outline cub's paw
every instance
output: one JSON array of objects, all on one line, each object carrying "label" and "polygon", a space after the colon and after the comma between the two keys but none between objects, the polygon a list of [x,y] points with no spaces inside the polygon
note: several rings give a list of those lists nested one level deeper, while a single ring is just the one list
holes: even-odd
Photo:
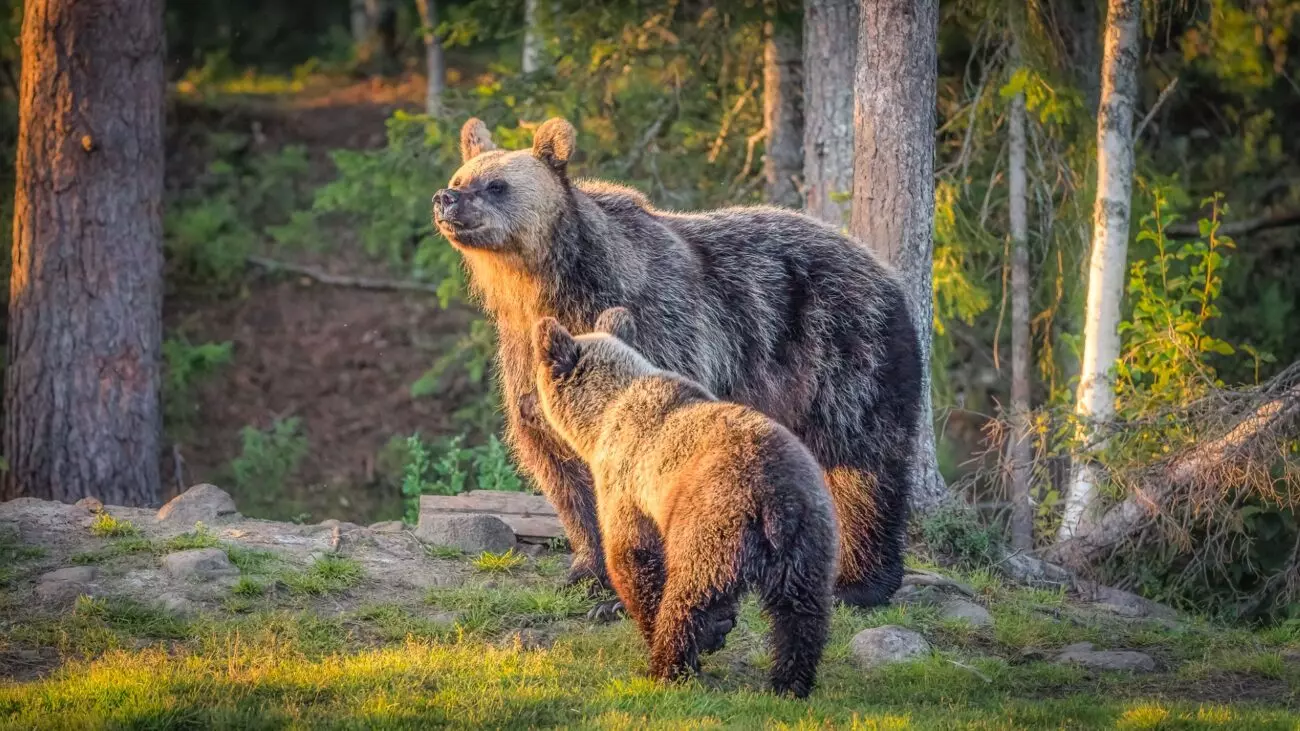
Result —
[{"label": "cub's paw", "polygon": [[620,600],[613,600],[597,603],[587,614],[587,619],[591,621],[602,622],[611,622],[616,621],[626,616],[626,610],[623,604]]},{"label": "cub's paw", "polygon": [[610,588],[607,576],[603,570],[603,563],[594,561],[575,558],[566,578],[565,585],[569,587],[584,586],[590,598],[594,598]]}]

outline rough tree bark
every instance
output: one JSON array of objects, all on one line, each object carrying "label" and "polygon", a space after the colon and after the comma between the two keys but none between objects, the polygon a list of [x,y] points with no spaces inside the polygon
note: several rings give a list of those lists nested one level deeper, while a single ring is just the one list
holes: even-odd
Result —
[{"label": "rough tree bark", "polygon": [[539,8],[540,0],[525,0],[525,33],[523,42],[522,61],[522,72],[528,75],[537,71],[542,67],[543,38]]},{"label": "rough tree bark", "polygon": [[[1013,97],[1009,117],[1009,157],[1008,166],[1011,249],[1011,328],[1012,351],[1011,414],[1012,430],[1008,447],[1010,481],[1009,498],[1011,503],[1010,534],[1012,549],[1031,550],[1033,546],[1033,515],[1030,498],[1033,449],[1029,420],[1031,393],[1030,288],[1029,271],[1026,165],[1026,109],[1024,92],[1020,91]],[[1023,26],[1018,22],[1019,8],[1012,7],[1013,58],[1016,65],[1020,63],[1019,32]]]},{"label": "rough tree bark", "polygon": [[440,117],[442,113],[442,98],[445,80],[445,71],[441,41],[436,32],[438,21],[437,0],[416,0],[423,30],[423,37],[426,53],[426,74],[427,78],[426,101],[426,112],[431,117]]},{"label": "rough tree bark", "polygon": [[803,30],[804,51],[803,108],[804,114],[803,177],[805,208],[808,214],[837,227],[847,224],[853,186],[854,133],[854,84],[859,18],[857,0],[806,0]]},{"label": "rough tree bark", "polygon": [[[1118,328],[1125,273],[1134,161],[1133,134],[1134,110],[1138,88],[1137,71],[1139,58],[1140,0],[1109,0],[1102,75],[1101,99],[1098,114],[1098,182],[1093,220],[1093,241],[1090,264],[1083,351],[1075,411],[1087,436],[1095,425],[1107,421],[1114,413],[1114,397],[1111,370],[1119,356]],[[1099,476],[1096,467],[1085,458],[1076,462],[1058,540],[1067,540],[1075,535],[1093,501]]]},{"label": "rough tree bark", "polygon": [[775,17],[765,25],[764,76],[764,122],[766,137],[763,165],[766,199],[770,204],[792,207],[800,207],[800,193],[796,182],[802,170],[803,123],[801,106],[802,86],[802,62],[799,26],[784,15],[774,11]]},{"label": "rough tree bark", "polygon": [[883,0],[862,4],[855,83],[855,153],[851,233],[891,263],[902,277],[920,336],[924,406],[918,443],[917,477],[912,489],[912,509],[922,513],[947,500],[947,491],[938,469],[931,400],[930,369],[933,317],[934,140],[937,98],[937,0]]},{"label": "rough tree bark", "polygon": [[144,505],[160,497],[160,352],[161,348],[164,49],[162,0],[26,0],[22,36],[22,60],[7,369],[5,381],[4,452],[9,462],[2,497],[32,496],[69,502],[91,494],[109,504]]}]

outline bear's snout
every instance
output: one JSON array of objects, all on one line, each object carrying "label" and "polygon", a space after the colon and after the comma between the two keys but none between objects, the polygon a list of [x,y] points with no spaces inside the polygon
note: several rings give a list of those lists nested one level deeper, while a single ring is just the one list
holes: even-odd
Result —
[{"label": "bear's snout", "polygon": [[459,200],[461,195],[457,190],[444,188],[437,191],[433,197],[433,202],[435,210],[444,214],[449,214]]}]

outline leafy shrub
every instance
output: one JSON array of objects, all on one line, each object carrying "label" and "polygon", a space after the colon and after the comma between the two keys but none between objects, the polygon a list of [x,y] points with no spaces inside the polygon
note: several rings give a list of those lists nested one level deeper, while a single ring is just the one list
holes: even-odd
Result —
[{"label": "leafy shrub", "polygon": [[276,421],[269,430],[261,430],[248,426],[241,431],[242,452],[230,465],[234,486],[242,496],[246,496],[264,504],[273,501],[274,497],[282,493],[286,482],[293,476],[309,448],[306,437],[300,431],[300,421],[296,417]]},{"label": "leafy shrub", "polygon": [[180,432],[189,431],[198,407],[194,399],[194,389],[202,382],[232,360],[232,346],[230,342],[193,345],[183,338],[169,338],[163,342],[164,371],[163,394],[164,424],[174,437]]},{"label": "leafy shrub", "polygon": [[987,565],[996,560],[1001,544],[1001,538],[997,530],[981,523],[978,516],[973,510],[961,505],[943,506],[924,517],[921,523],[921,530],[925,543],[930,550],[967,568]]},{"label": "leafy shrub", "polygon": [[139,531],[133,524],[126,520],[116,518],[105,512],[100,512],[94,517],[90,528],[92,535],[100,537],[131,537],[139,535]]},{"label": "leafy shrub", "polygon": [[408,524],[418,521],[418,500],[420,495],[454,495],[471,489],[523,491],[523,483],[511,462],[506,448],[494,434],[485,444],[470,448],[462,447],[463,435],[440,442],[436,447],[427,446],[419,435],[413,435],[406,440],[407,458],[404,469],[401,489],[405,505],[404,519]]}]

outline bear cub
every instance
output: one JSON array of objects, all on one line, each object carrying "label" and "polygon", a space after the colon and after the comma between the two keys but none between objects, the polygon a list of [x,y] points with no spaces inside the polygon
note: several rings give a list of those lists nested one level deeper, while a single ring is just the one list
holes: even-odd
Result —
[{"label": "bear cub", "polygon": [[838,556],[837,522],[819,463],[790,431],[753,409],[717,400],[699,384],[654,366],[635,347],[635,325],[629,310],[617,306],[599,314],[594,332],[574,337],[553,317],[538,319],[533,334],[540,413],[591,468],[606,565],[612,585],[650,648],[650,675],[666,681],[698,671],[700,652],[719,639],[710,636],[716,617],[733,616],[742,593],[753,589],[771,623],[774,660],[770,678],[775,692],[804,698],[810,693],[828,633]]}]

